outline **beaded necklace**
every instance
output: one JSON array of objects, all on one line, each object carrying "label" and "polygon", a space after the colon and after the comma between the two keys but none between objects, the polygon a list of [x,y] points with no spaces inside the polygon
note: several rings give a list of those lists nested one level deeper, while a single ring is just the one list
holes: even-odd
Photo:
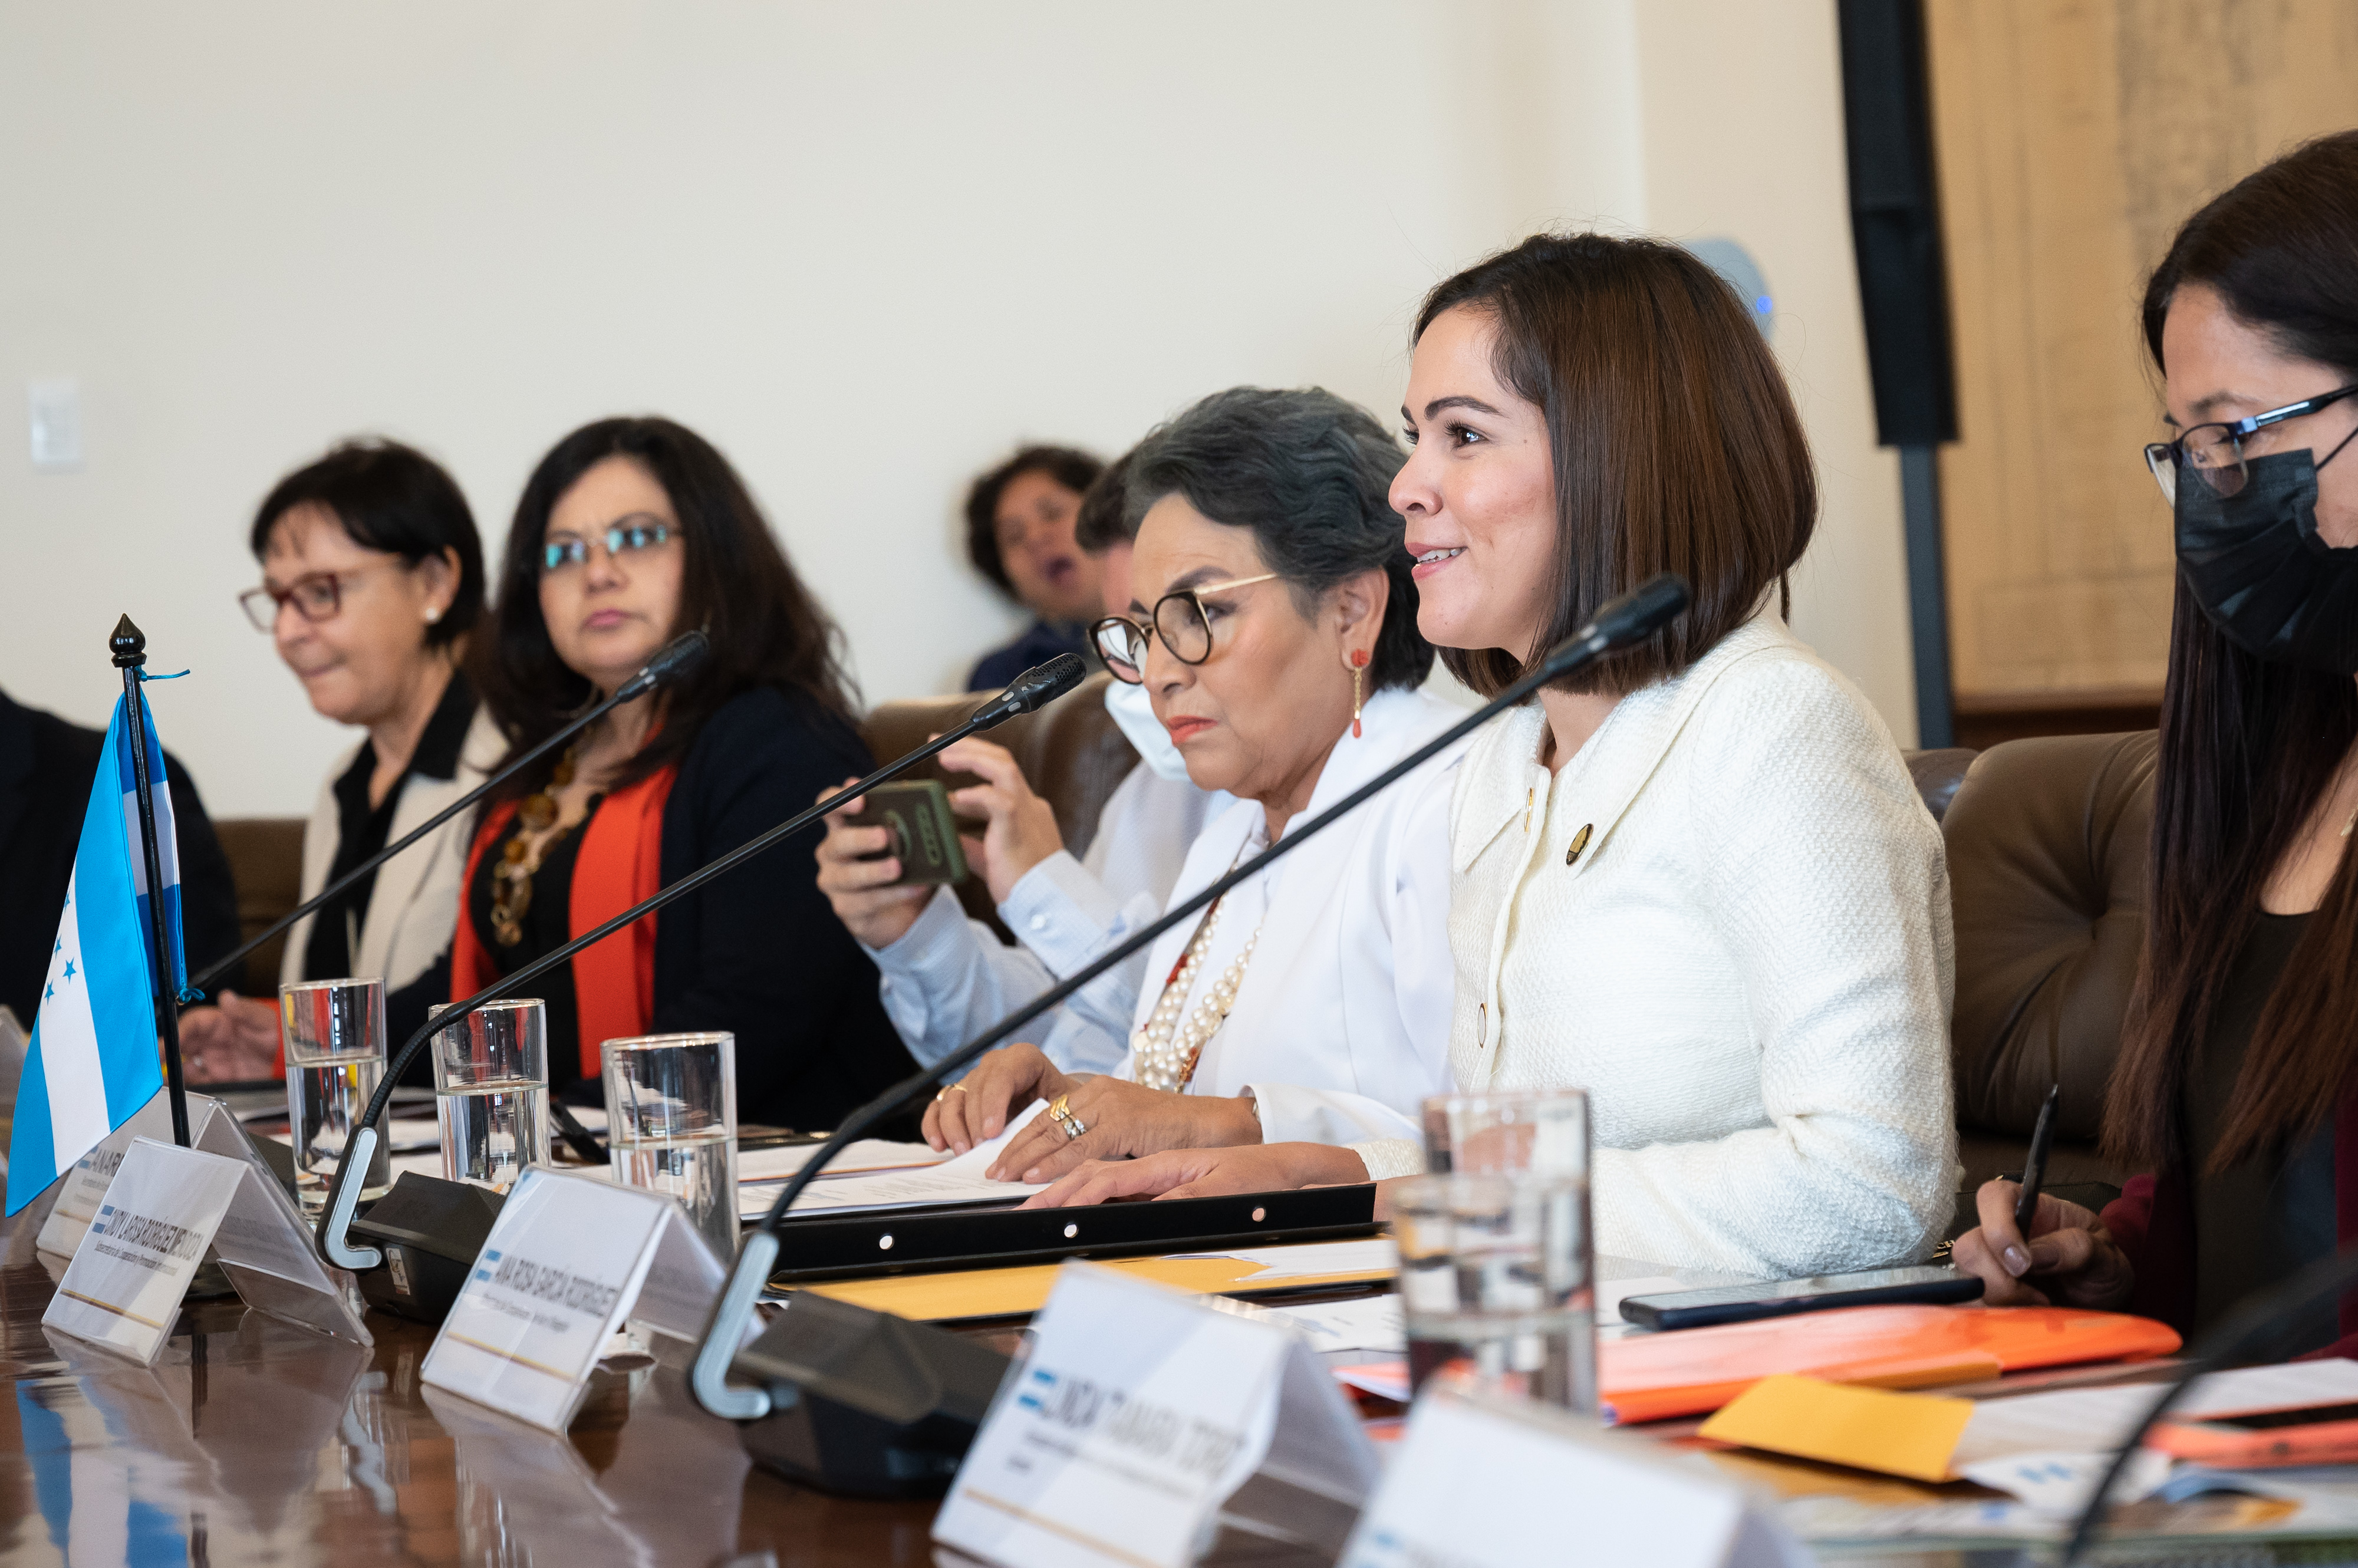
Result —
[{"label": "beaded necklace", "polygon": [[1225,896],[1213,904],[1165,982],[1152,1015],[1132,1033],[1131,1047],[1136,1058],[1137,1081],[1144,1087],[1166,1092],[1183,1092],[1192,1079],[1204,1049],[1223,1024],[1257,945],[1260,926],[1249,935],[1238,954],[1211,983],[1191,1012],[1184,1004],[1210,949],[1226,901]]}]

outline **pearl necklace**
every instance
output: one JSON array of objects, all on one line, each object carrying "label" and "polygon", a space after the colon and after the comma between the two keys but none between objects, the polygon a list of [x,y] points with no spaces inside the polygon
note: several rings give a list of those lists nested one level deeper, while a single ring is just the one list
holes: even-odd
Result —
[{"label": "pearl necklace", "polygon": [[1203,1049],[1224,1022],[1258,940],[1258,926],[1234,960],[1213,981],[1192,1012],[1183,1015],[1187,996],[1209,950],[1226,899],[1215,903],[1165,985],[1148,1021],[1134,1031],[1130,1044],[1136,1058],[1137,1081],[1144,1087],[1165,1092],[1182,1092],[1191,1081]]}]

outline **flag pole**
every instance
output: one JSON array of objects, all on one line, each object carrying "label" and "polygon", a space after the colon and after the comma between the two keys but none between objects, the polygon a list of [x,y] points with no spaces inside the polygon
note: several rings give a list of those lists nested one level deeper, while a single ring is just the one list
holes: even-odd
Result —
[{"label": "flag pole", "polygon": [[150,946],[154,956],[155,1007],[164,1047],[167,1085],[175,1143],[189,1148],[190,1138],[178,1021],[178,1002],[172,991],[172,968],[164,903],[164,885],[151,780],[152,769],[146,744],[147,731],[140,672],[146,662],[145,637],[126,613],[121,617],[109,641],[114,662],[122,673],[148,900]]}]

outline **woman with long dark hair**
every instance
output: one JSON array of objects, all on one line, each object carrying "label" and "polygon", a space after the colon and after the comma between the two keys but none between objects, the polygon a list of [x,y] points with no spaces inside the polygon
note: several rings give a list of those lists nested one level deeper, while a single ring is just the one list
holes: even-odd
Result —
[{"label": "woman with long dark hair", "polygon": [[[785,819],[845,774],[867,771],[832,622],[793,569],[741,479],[710,443],[669,419],[604,419],[568,435],[541,461],[525,486],[507,540],[492,626],[481,645],[480,687],[515,752],[538,744],[580,709],[614,690],[680,631],[702,628],[711,653],[684,682],[619,708],[555,759],[525,772],[495,800],[476,835],[453,958],[453,994],[468,996]],[[595,1082],[602,1041],[656,1032],[734,1031],[741,1113],[746,1119],[822,1129],[912,1067],[877,1000],[875,973],[815,886],[813,829],[590,949],[533,988],[549,1002],[552,1075]]]},{"label": "woman with long dark hair", "polygon": [[[2174,514],[2179,570],[2156,784],[2150,914],[2142,962],[2104,1110],[2108,1152],[2140,1174],[2103,1215],[2043,1195],[2027,1238],[2013,1226],[2014,1183],[1991,1182],[1980,1193],[1981,1227],[1957,1242],[1956,1260],[1988,1281],[1987,1300],[2131,1308],[2198,1331],[2236,1302],[2358,1237],[2358,1208],[2336,1166],[2358,1159],[2358,1103],[2348,1080],[2358,1033],[2358,878],[2349,849],[2358,811],[2358,464],[2345,450],[2358,433],[2358,132],[2310,143],[2247,178],[2189,219],[2147,287],[2142,324],[2176,436],[2146,454]],[[2300,1325],[2296,1349],[2316,1349],[2358,1327],[2350,1306]]]}]

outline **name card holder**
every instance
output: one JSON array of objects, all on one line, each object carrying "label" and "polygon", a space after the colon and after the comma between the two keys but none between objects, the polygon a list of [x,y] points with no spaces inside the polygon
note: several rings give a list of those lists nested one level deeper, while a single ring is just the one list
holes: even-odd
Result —
[{"label": "name card holder", "polygon": [[1055,1290],[1034,1322],[1031,1352],[1011,1369],[933,1525],[936,1541],[990,1563],[1042,1568],[1183,1567],[1203,1557],[1224,1528],[1314,1548],[1325,1561],[1339,1549],[1379,1474],[1376,1456],[1353,1411],[1306,1340],[1273,1315],[1237,1303],[1192,1296],[1077,1260],[1063,1264]]},{"label": "name card holder", "polygon": [[310,1227],[226,1105],[209,1097],[189,1100],[192,1148],[182,1149],[138,1132],[146,1119],[162,1110],[160,1095],[70,1172],[37,1245],[48,1251],[62,1241],[71,1257],[43,1322],[62,1332],[153,1364],[208,1250],[247,1306],[330,1336],[367,1346],[373,1343],[347,1281],[330,1274],[313,1252]]},{"label": "name card holder", "polygon": [[1699,1455],[1674,1458],[1633,1433],[1605,1431],[1550,1407],[1493,1400],[1433,1385],[1421,1394],[1379,1489],[1362,1515],[1336,1568],[1414,1568],[1443,1562],[1454,1568],[1513,1568],[1550,1561],[1650,1568],[1801,1568],[1814,1560],[1743,1488],[1714,1475]]},{"label": "name card holder", "polygon": [[510,1193],[420,1370],[421,1381],[553,1433],[564,1433],[581,1404],[600,1349],[626,1322],[693,1342],[700,1336],[726,1271],[676,1202],[667,1196],[541,1168],[528,1170]]}]

